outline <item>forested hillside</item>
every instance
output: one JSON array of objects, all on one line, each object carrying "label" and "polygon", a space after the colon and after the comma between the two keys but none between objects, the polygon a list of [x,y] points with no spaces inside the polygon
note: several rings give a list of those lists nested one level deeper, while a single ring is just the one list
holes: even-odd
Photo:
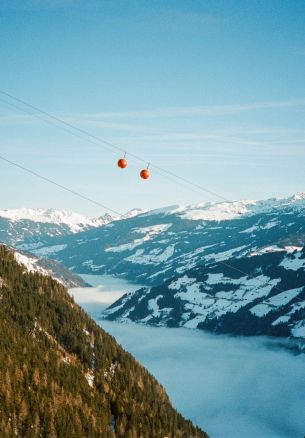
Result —
[{"label": "forested hillside", "polygon": [[195,427],[174,410],[162,386],[129,354],[122,349],[113,338],[96,325],[72,300],[64,287],[50,277],[28,272],[15,259],[13,251],[1,244],[0,249],[0,412],[0,437],[7,437],[104,437],[140,438],[169,437],[208,437],[205,433]]}]

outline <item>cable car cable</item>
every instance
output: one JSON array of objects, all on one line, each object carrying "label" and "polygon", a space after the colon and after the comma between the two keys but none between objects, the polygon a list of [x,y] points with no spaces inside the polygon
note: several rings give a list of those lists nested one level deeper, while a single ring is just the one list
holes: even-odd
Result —
[{"label": "cable car cable", "polygon": [[[61,119],[10,94],[1,90],[0,93],[44,115],[64,125],[107,145],[118,150],[126,155],[127,151],[84,130],[73,125]],[[122,214],[84,195],[42,175],[30,169],[0,155],[0,159],[35,176],[60,188],[82,199],[92,203],[120,216],[123,215]],[[231,202],[232,201],[218,194],[192,182],[185,178],[170,171],[164,169],[149,162],[149,166],[145,169],[147,172],[150,165],[161,172],[169,175],[203,191],[219,198],[227,202]],[[221,264],[250,278],[250,274],[221,261],[217,261],[217,263]],[[142,162],[146,162],[144,159],[128,152],[128,155]],[[265,282],[256,278],[258,282],[265,285],[270,283],[270,281]],[[2,100],[2,101],[11,106],[20,110],[17,106]],[[276,286],[273,286],[274,289],[284,292],[284,290]],[[35,117],[46,121],[37,115],[32,113],[28,113]],[[75,133],[64,129],[65,131],[75,135]],[[77,137],[82,139],[84,138],[79,136]],[[95,141],[94,144],[98,144]]]},{"label": "cable car cable", "polygon": [[[218,263],[222,265],[242,274],[248,277],[250,277],[250,274],[240,269],[233,266],[222,261],[216,261],[216,263]],[[256,277],[255,280],[261,283],[262,284],[268,284],[272,281],[270,280],[265,282],[264,280],[261,280]],[[271,287],[281,292],[285,292],[285,290],[278,287],[279,286],[273,285],[275,286]],[[253,284],[252,288],[254,286]]]},{"label": "cable car cable", "polygon": [[[56,123],[45,118],[38,114],[32,112],[22,107],[16,105],[1,98],[0,97],[0,102],[1,102],[13,108],[23,112],[44,122],[49,125],[54,126],[59,129],[65,132],[69,133],[75,137],[88,142],[94,145],[100,146],[100,143],[90,138],[81,135],[61,125],[56,124]],[[178,184],[185,189],[190,190],[197,194],[199,193],[199,189],[195,189],[195,188],[185,184],[181,181],[177,180],[176,176],[174,180],[169,173],[167,175],[163,169],[162,171],[155,165],[154,165],[156,172],[164,178],[172,182],[173,183]],[[109,149],[112,153],[114,149]],[[124,156],[128,153],[125,151]]]},{"label": "cable car cable", "polygon": [[[48,117],[53,120],[81,133],[113,149],[122,153],[126,153],[126,150],[116,145],[93,134],[88,131],[78,127],[64,120],[59,117],[54,115],[15,96],[5,91],[0,90],[0,94],[8,97],[13,100],[18,102]],[[225,197],[198,184],[194,183],[186,178],[152,163],[151,162],[150,166],[158,170],[162,173],[168,174],[174,178],[179,180],[193,187],[227,202],[232,202]],[[147,161],[135,154],[128,152],[129,156],[143,163],[147,163]],[[34,116],[36,114],[31,114]]]},{"label": "cable car cable", "polygon": [[[59,188],[68,192],[80,198],[111,212],[122,217],[122,213],[119,212],[89,197],[67,187],[26,167],[4,157],[4,156],[0,155],[0,159],[5,162],[18,168],[28,173],[45,181],[54,185]],[[244,275],[250,278],[250,274],[235,267],[225,262],[221,261],[215,261],[218,263]],[[256,281],[260,283],[265,285],[270,283],[270,281],[265,282],[256,278]],[[284,290],[274,285],[273,288],[281,292],[284,292]]]},{"label": "cable car cable", "polygon": [[[89,138],[83,136],[65,127],[47,119],[36,113],[32,112],[5,100],[1,98],[0,97],[0,102],[4,103],[9,106],[20,111],[22,111],[31,116],[40,120],[49,125],[54,126],[59,129],[76,137],[84,141],[87,141],[97,146],[100,146],[100,143]],[[114,150],[109,148],[109,150],[113,151]]]},{"label": "cable car cable", "polygon": [[117,215],[122,216],[122,213],[119,212],[91,198],[65,186],[62,184],[58,183],[55,181],[36,172],[5,157],[1,155],[0,154],[0,158],[3,162],[4,161],[33,175],[41,179],[62,189],[76,196],[93,204],[111,212]]}]

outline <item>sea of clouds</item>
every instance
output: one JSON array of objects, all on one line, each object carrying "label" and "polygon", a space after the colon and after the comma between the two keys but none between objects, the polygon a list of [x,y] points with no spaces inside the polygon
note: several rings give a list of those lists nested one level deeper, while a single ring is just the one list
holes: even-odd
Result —
[{"label": "sea of clouds", "polygon": [[[208,432],[212,438],[297,438],[305,436],[305,356],[292,354],[275,340],[268,338],[236,338],[210,334],[196,330],[159,328],[140,326],[136,324],[120,324],[99,319],[100,312],[111,300],[109,294],[119,291],[119,287],[103,287],[91,288],[75,294],[75,300],[79,302],[105,330],[112,334],[123,347],[130,352],[163,384],[176,408],[185,416]],[[101,294],[107,294],[102,299]]]}]

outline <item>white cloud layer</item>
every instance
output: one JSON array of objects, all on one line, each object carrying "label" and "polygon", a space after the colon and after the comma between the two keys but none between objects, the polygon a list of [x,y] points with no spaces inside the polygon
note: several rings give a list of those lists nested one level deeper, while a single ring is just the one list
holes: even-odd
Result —
[{"label": "white cloud layer", "polygon": [[137,290],[140,286],[137,284],[130,283],[119,278],[114,278],[107,275],[98,275],[82,274],[81,276],[85,282],[94,287],[81,288],[83,287],[76,288],[72,288],[69,290],[70,294],[74,296],[75,301],[81,305],[88,305],[88,303],[94,304],[95,308],[102,309],[107,305],[109,305],[119,299],[123,294]]},{"label": "white cloud layer", "polygon": [[106,330],[113,335],[122,346],[136,357],[165,387],[175,407],[185,416],[208,432],[212,438],[298,438],[304,436],[305,424],[305,393],[304,389],[305,375],[305,355],[295,356],[283,348],[282,340],[267,338],[235,338],[218,335],[213,335],[197,330],[159,328],[147,327],[135,324],[120,324],[99,319],[102,310],[124,292],[130,292],[140,287],[125,280],[109,276],[81,275],[94,288],[78,288],[70,290],[77,302]]},{"label": "white cloud layer", "polygon": [[296,438],[304,435],[305,426],[305,391],[303,390],[305,378],[305,356],[295,356],[284,350],[276,347],[276,341],[254,338],[241,339],[210,335],[202,332],[183,329],[152,328],[133,325],[123,325],[102,320],[101,325],[108,331],[145,366],[150,370],[165,387],[177,409],[208,432],[212,438]]}]

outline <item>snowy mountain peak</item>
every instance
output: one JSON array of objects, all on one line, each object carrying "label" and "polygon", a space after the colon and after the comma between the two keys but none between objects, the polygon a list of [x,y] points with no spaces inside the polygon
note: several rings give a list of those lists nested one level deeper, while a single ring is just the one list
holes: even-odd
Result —
[{"label": "snowy mountain peak", "polygon": [[122,216],[106,213],[100,217],[91,219],[77,213],[63,210],[58,210],[50,208],[49,209],[41,208],[22,208],[18,209],[14,209],[0,210],[0,217],[10,220],[14,222],[25,220],[40,223],[47,223],[59,225],[64,225],[68,226],[71,232],[74,233],[79,232],[92,227],[98,227],[109,223],[116,220],[132,218],[146,212],[147,210],[136,208],[132,209]]},{"label": "snowy mountain peak", "polygon": [[287,206],[304,207],[305,196],[305,192],[301,192],[287,198],[273,198],[261,201],[255,200],[250,200],[230,201],[215,203],[211,202],[188,205],[174,205],[148,211],[136,207],[120,217],[108,213],[97,218],[91,219],[77,213],[49,208],[27,208],[0,210],[0,217],[6,218],[13,221],[28,220],[36,222],[45,223],[61,224],[66,225],[70,228],[72,232],[77,232],[89,227],[97,227],[116,220],[131,218],[140,215],[167,215],[178,214],[186,219],[195,220],[228,220],[237,218],[241,216],[262,213],[276,209],[286,208]]},{"label": "snowy mountain peak", "polygon": [[105,214],[95,219],[91,219],[91,225],[94,226],[98,226],[106,224],[115,220],[117,220],[121,218],[117,215],[108,213],[105,213]]},{"label": "snowy mountain peak", "polygon": [[293,201],[298,201],[305,200],[305,192],[299,192],[301,193],[294,194],[290,199]]},{"label": "snowy mountain peak", "polygon": [[96,227],[104,224],[113,219],[103,217],[96,219],[89,219],[77,213],[53,209],[35,208],[31,209],[27,208],[19,208],[21,209],[0,210],[0,217],[6,218],[12,221],[29,220],[34,222],[58,224],[66,225],[70,228],[71,232],[77,232],[90,227]]},{"label": "snowy mountain peak", "polygon": [[134,208],[132,209],[126,213],[121,217],[123,219],[132,218],[145,213],[147,212],[147,210],[138,208]]},{"label": "snowy mountain peak", "polygon": [[241,217],[270,212],[276,210],[284,209],[290,206],[290,207],[298,209],[305,207],[305,192],[299,193],[287,198],[272,198],[265,200],[245,200],[233,201],[200,203],[191,205],[175,205],[148,211],[145,215],[156,215],[160,214],[165,215],[171,215],[175,214],[179,215],[185,219],[192,220],[217,221],[237,219]]},{"label": "snowy mountain peak", "polygon": [[253,210],[261,206],[261,201],[248,200],[250,201],[238,201],[215,203],[210,202],[184,206],[180,205],[175,205],[150,211],[145,215],[158,215],[156,214],[171,215],[176,214],[181,216],[185,219],[194,220],[218,220],[230,220],[249,213]]}]

